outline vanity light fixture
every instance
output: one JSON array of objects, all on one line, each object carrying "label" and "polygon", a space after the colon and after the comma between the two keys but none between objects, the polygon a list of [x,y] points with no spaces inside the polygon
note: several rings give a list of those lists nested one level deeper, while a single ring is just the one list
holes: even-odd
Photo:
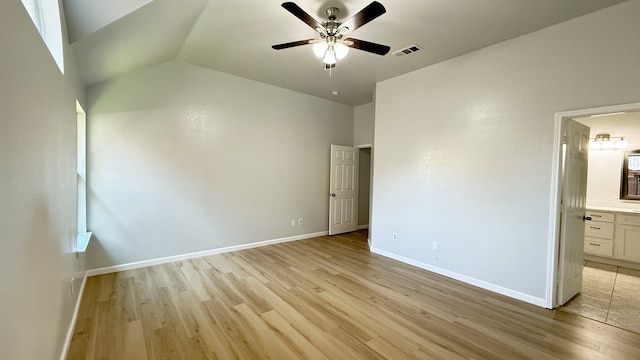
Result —
[{"label": "vanity light fixture", "polygon": [[590,150],[596,150],[619,149],[625,149],[627,146],[627,142],[623,136],[611,136],[607,133],[601,133],[596,135],[596,137],[590,139]]}]

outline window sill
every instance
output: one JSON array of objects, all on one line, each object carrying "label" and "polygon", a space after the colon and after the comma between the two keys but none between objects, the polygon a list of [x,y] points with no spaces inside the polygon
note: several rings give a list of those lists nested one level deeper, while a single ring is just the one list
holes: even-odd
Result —
[{"label": "window sill", "polygon": [[84,232],[86,233],[81,233],[77,235],[77,247],[76,252],[83,252],[81,253],[85,253],[92,235],[92,232]]}]

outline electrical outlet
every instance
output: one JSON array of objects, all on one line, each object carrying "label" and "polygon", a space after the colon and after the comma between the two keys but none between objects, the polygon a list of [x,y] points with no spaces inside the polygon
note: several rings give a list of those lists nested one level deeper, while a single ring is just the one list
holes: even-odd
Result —
[{"label": "electrical outlet", "polygon": [[299,218],[298,221],[298,225],[303,225],[303,222],[304,224],[303,218]]},{"label": "electrical outlet", "polygon": [[432,247],[433,251],[439,251],[439,243],[436,241],[435,240],[432,244]]},{"label": "electrical outlet", "polygon": [[295,227],[296,225],[296,223],[295,219],[292,219],[291,222],[291,227]]},{"label": "electrical outlet", "polygon": [[393,233],[392,237],[394,239],[392,240],[397,240],[398,238],[398,234],[397,233]]}]

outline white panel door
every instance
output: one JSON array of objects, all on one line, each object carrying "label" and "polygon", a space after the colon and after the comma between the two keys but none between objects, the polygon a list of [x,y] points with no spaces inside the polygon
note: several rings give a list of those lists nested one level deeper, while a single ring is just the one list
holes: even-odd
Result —
[{"label": "white panel door", "polygon": [[563,133],[565,141],[564,148],[561,203],[560,237],[558,287],[558,305],[564,304],[582,290],[582,281],[585,219],[587,174],[589,143],[589,127],[572,120],[568,119],[565,124]]},{"label": "white panel door", "polygon": [[357,177],[358,171],[358,149],[351,147],[331,145],[330,176],[329,203],[329,235],[333,235],[357,230],[357,209],[358,181]]}]

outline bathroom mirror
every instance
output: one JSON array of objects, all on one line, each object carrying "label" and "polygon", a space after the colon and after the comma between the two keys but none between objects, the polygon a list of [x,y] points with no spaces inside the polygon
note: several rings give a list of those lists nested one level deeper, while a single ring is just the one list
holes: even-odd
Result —
[{"label": "bathroom mirror", "polygon": [[621,181],[620,199],[631,200],[640,200],[640,149],[624,152]]}]

